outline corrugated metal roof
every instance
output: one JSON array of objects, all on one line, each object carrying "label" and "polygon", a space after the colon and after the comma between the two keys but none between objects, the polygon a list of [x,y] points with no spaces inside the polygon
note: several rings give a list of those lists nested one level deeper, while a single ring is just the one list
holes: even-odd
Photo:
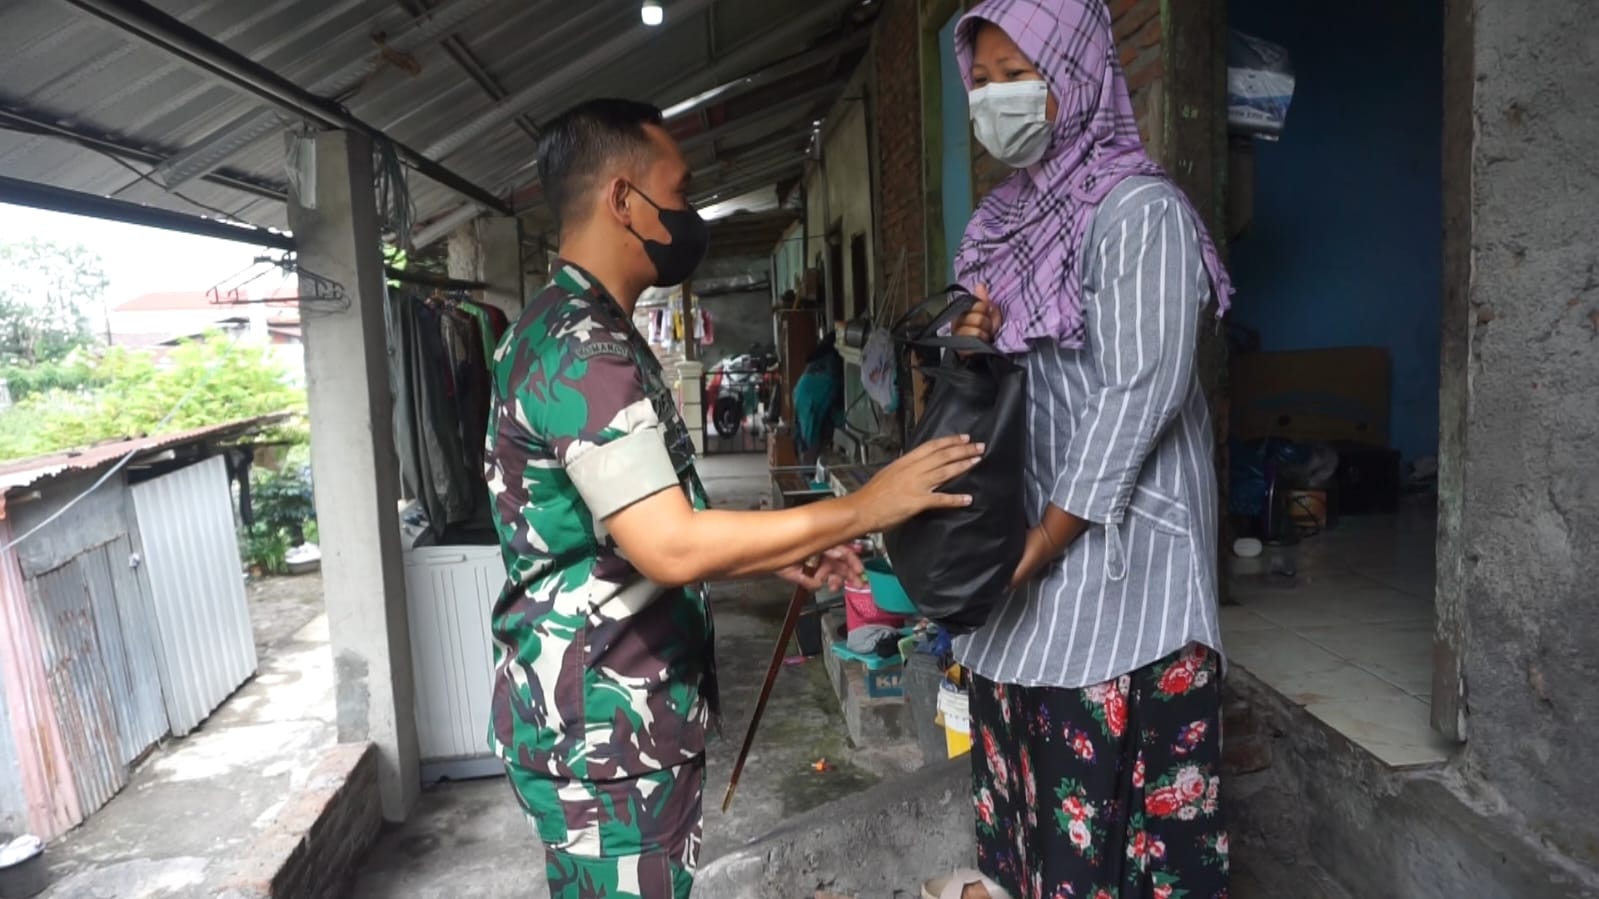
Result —
[{"label": "corrugated metal roof", "polygon": [[10,491],[34,486],[44,481],[64,475],[93,473],[114,464],[128,454],[144,455],[202,442],[237,438],[288,417],[279,414],[243,420],[164,435],[148,436],[104,443],[87,449],[68,451],[11,462],[0,466],[0,498]]},{"label": "corrugated metal roof", "polygon": [[[302,87],[311,88],[366,60],[371,71],[341,100],[355,116],[421,151],[440,147],[495,107],[496,98],[528,89],[569,65],[585,67],[571,88],[551,92],[455,151],[428,154],[466,178],[502,196],[534,205],[531,127],[581,99],[605,95],[637,96],[668,105],[866,28],[879,0],[719,0],[699,15],[673,15],[683,0],[666,0],[667,25],[649,31],[639,49],[586,63],[585,55],[641,25],[638,0],[448,0],[431,11],[446,16],[451,7],[473,11],[446,33],[448,44],[426,43],[407,54],[383,52],[386,45],[402,45],[426,0],[153,0],[159,9]],[[64,2],[23,1],[0,4],[0,175],[194,213],[204,204],[256,225],[281,228],[287,225],[283,202],[261,195],[285,192],[284,143],[278,128],[234,154],[214,179],[189,181],[178,196],[141,174],[264,104],[258,99]],[[741,162],[732,138],[742,138],[746,150],[786,146],[798,166],[812,117],[828,108],[837,93],[785,109],[784,102],[847,75],[862,57],[858,40],[843,53],[754,91],[697,109],[671,125],[684,138],[762,114],[764,122],[741,135],[727,126],[692,155],[703,184],[714,188],[721,172],[741,181],[729,188],[748,190],[752,167]],[[459,207],[463,199],[425,178],[413,176],[410,182],[419,224]],[[86,138],[118,147],[125,165],[80,145]],[[778,166],[771,181],[795,174]]]}]

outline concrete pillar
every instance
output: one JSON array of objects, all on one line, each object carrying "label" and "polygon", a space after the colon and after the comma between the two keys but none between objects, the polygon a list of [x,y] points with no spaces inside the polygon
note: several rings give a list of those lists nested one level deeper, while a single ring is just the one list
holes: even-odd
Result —
[{"label": "concrete pillar", "polygon": [[509,217],[485,217],[465,224],[450,235],[448,247],[448,271],[451,278],[485,283],[489,286],[477,296],[484,303],[498,308],[513,320],[519,315],[525,301],[519,220]]},{"label": "concrete pillar", "polygon": [[706,410],[703,404],[704,388],[704,367],[700,362],[684,361],[677,365],[678,381],[677,385],[679,410],[688,428],[696,454],[704,455],[705,450],[705,432]]},{"label": "concrete pillar", "polygon": [[385,818],[402,822],[416,802],[420,785],[411,652],[397,506],[400,477],[393,435],[385,334],[385,288],[373,183],[372,148],[366,136],[345,132],[324,132],[315,138],[317,194],[312,208],[291,197],[290,222],[297,240],[299,265],[344,286],[350,307],[342,311],[320,310],[304,319],[305,363],[309,392],[315,498],[321,541],[325,601],[336,673],[337,725],[340,742],[371,741],[381,752],[380,782]]},{"label": "concrete pillar", "polygon": [[[1450,3],[1451,75],[1463,76],[1454,53],[1470,53],[1470,81],[1449,92],[1476,127],[1468,161],[1447,152],[1452,189],[1469,191],[1469,207],[1450,202],[1451,274],[1446,303],[1444,385],[1443,475],[1440,605],[1448,610],[1442,626],[1458,629],[1463,706],[1469,722],[1465,769],[1489,782],[1508,807],[1493,814],[1528,824],[1538,835],[1524,845],[1556,848],[1577,864],[1587,879],[1561,871],[1574,896],[1599,892],[1599,821],[1593,814],[1593,747],[1599,744],[1598,602],[1599,562],[1599,435],[1599,257],[1599,183],[1592,163],[1599,153],[1599,43],[1592,4],[1583,0],[1531,0],[1525,3]],[[1470,27],[1470,46],[1454,43]]]},{"label": "concrete pillar", "polygon": [[700,348],[696,339],[695,317],[696,313],[696,299],[692,291],[693,287],[692,281],[685,281],[681,286],[681,291],[684,328],[684,359],[691,362],[700,362]]}]

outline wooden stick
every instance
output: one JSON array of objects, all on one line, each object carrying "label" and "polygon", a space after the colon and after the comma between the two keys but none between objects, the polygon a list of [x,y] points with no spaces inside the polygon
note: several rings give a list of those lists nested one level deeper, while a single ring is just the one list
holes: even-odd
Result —
[{"label": "wooden stick", "polygon": [[[738,755],[722,805],[722,810],[725,814],[729,809],[777,677],[783,665],[789,643],[793,639],[799,619],[812,592],[801,585],[796,586],[760,692],[759,698]],[[819,561],[807,562],[804,570],[806,578],[814,575],[819,567]]]}]

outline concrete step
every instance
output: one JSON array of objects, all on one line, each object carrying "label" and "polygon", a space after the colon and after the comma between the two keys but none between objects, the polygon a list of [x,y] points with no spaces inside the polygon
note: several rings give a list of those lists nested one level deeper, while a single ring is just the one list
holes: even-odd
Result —
[{"label": "concrete step", "polygon": [[1230,893],[1231,899],[1326,899],[1351,899],[1350,895],[1316,864],[1306,860],[1282,860],[1267,858],[1252,858],[1247,853],[1234,860]]}]

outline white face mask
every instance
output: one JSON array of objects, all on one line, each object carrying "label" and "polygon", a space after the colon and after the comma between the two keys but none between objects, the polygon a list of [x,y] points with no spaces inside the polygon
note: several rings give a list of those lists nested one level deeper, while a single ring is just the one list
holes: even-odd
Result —
[{"label": "white face mask", "polygon": [[1025,168],[1039,162],[1048,150],[1052,129],[1047,117],[1048,85],[1042,79],[988,84],[969,93],[970,112],[976,138],[993,157],[1014,168]]}]

